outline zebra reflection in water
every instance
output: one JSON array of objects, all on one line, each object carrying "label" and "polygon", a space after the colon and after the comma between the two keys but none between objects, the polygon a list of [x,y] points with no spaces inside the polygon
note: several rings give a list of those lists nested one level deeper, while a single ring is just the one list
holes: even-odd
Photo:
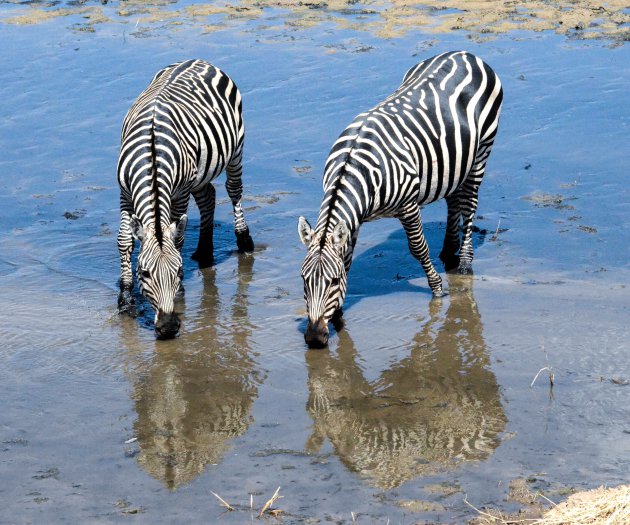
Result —
[{"label": "zebra reflection in water", "polygon": [[358,353],[347,330],[340,330],[336,356],[327,350],[307,351],[309,396],[307,409],[314,422],[312,433],[306,445],[307,452],[318,452],[326,438],[331,442],[336,454],[345,465],[379,488],[390,489],[416,478],[433,474],[456,466],[465,460],[485,460],[497,448],[507,421],[501,402],[499,388],[495,377],[490,368],[482,332],[482,323],[472,292],[472,276],[447,275],[451,292],[446,313],[442,304],[433,301],[429,306],[429,319],[414,338],[409,356],[382,372],[376,381],[369,382],[357,362]]},{"label": "zebra reflection in water", "polygon": [[137,417],[133,427],[140,448],[138,462],[149,474],[172,489],[191,481],[202,473],[207,465],[220,463],[230,447],[230,442],[245,433],[252,421],[250,412],[264,376],[251,356],[249,339],[255,327],[249,321],[247,292],[252,275],[253,257],[241,254],[238,258],[238,285],[229,305],[223,304],[215,283],[215,269],[204,269],[204,288],[199,314],[203,326],[198,330],[188,331],[175,341],[163,341],[155,347],[148,362],[140,364],[135,371],[133,395]]}]

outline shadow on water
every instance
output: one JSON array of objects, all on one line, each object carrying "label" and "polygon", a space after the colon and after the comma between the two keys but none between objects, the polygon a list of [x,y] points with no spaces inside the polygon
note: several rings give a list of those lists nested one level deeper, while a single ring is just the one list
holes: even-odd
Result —
[{"label": "shadow on water", "polygon": [[306,353],[309,395],[307,409],[313,421],[312,433],[304,447],[310,452],[318,451],[327,437],[336,454],[347,467],[379,488],[391,489],[413,479],[433,474],[454,467],[462,461],[483,460],[490,456],[501,442],[500,433],[504,430],[507,420],[500,398],[499,385],[489,366],[481,319],[473,296],[471,276],[447,275],[451,293],[447,300],[430,303],[428,319],[413,339],[408,355],[381,373],[379,379],[369,382],[359,364],[359,353],[347,329],[340,332],[335,354],[332,350],[311,350]]},{"label": "shadow on water", "polygon": [[156,341],[151,349],[139,337],[139,329],[132,319],[125,319],[122,337],[130,361],[136,363],[132,371],[133,397],[137,414],[133,429],[139,445],[138,463],[152,476],[173,489],[191,481],[202,473],[207,465],[219,464],[230,446],[230,441],[244,434],[252,422],[250,412],[265,374],[257,366],[250,347],[250,337],[255,328],[249,318],[248,288],[252,278],[254,257],[245,254],[238,256],[238,280],[235,292],[227,304],[223,303],[215,283],[216,271],[213,267],[203,271],[203,290],[194,329],[185,330],[178,339],[170,341]]},{"label": "shadow on water", "polygon": [[[405,232],[401,227],[391,233],[385,241],[357,255],[353,261],[348,280],[349,286],[348,294],[344,304],[344,310],[349,309],[363,298],[367,296],[372,297],[403,292],[419,292],[431,297],[431,291],[426,281],[426,277],[419,262],[410,255]],[[437,271],[441,273],[444,279],[443,265],[438,256],[441,250],[445,231],[445,222],[430,222],[424,225],[425,237],[429,246],[432,261]],[[482,246],[488,233],[475,227],[473,234],[473,246],[475,251]],[[415,278],[422,278],[420,287],[409,280]]]}]

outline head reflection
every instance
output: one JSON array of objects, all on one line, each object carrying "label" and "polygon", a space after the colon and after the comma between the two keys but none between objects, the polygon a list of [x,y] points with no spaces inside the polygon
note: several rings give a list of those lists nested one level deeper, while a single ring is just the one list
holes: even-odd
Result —
[{"label": "head reflection", "polygon": [[316,452],[327,437],[344,464],[380,488],[394,488],[411,479],[433,474],[452,467],[465,460],[481,460],[487,458],[499,444],[506,422],[496,379],[490,369],[482,332],[482,324],[472,293],[472,276],[449,276],[450,297],[442,303],[431,302],[429,319],[414,338],[409,356],[381,373],[376,381],[368,382],[357,364],[357,352],[346,330],[340,331],[336,357],[327,350],[307,352],[309,395],[307,408],[314,422],[313,431],[306,445],[307,451]]},{"label": "head reflection", "polygon": [[250,357],[249,340],[253,327],[248,317],[247,289],[251,278],[254,258],[248,255],[239,255],[238,287],[227,304],[223,304],[215,285],[215,269],[204,270],[204,289],[199,313],[201,329],[186,331],[175,341],[158,341],[146,361],[136,368],[133,393],[137,415],[134,429],[140,448],[138,462],[147,472],[170,488],[175,488],[190,481],[202,473],[206,465],[219,463],[230,446],[231,440],[245,433],[251,422],[250,409],[257,395],[261,377],[256,364]]}]

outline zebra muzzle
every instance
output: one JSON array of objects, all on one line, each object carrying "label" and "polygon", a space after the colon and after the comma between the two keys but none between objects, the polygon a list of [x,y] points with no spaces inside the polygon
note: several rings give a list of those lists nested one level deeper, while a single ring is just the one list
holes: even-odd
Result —
[{"label": "zebra muzzle", "polygon": [[155,329],[157,334],[160,339],[167,339],[175,337],[179,330],[181,322],[175,313],[165,313],[159,310],[155,323]]},{"label": "zebra muzzle", "polygon": [[322,348],[327,345],[329,334],[327,323],[322,316],[316,323],[311,322],[310,319],[304,335],[305,341],[310,348]]}]

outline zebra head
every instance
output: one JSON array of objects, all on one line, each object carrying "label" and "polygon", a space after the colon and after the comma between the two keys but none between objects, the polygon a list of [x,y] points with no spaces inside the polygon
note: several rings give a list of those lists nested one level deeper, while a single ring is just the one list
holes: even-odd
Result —
[{"label": "zebra head", "polygon": [[341,220],[327,236],[325,232],[315,233],[305,217],[299,217],[298,230],[301,241],[308,249],[306,256],[301,269],[301,273],[304,283],[304,295],[307,307],[308,325],[304,335],[306,343],[311,347],[324,347],[327,343],[329,334],[328,323],[336,312],[341,308],[346,294],[347,276],[344,263],[344,256],[350,232],[345,221]]},{"label": "zebra head", "polygon": [[132,234],[140,243],[140,249],[137,262],[137,279],[140,291],[147,298],[155,312],[155,329],[159,338],[165,339],[175,337],[180,327],[180,321],[174,310],[174,302],[176,294],[180,288],[183,276],[182,257],[176,245],[177,241],[183,239],[184,232],[187,224],[187,217],[184,213],[178,221],[162,228],[162,235],[158,237],[153,228],[144,227],[139,218],[134,215],[131,221]]}]

